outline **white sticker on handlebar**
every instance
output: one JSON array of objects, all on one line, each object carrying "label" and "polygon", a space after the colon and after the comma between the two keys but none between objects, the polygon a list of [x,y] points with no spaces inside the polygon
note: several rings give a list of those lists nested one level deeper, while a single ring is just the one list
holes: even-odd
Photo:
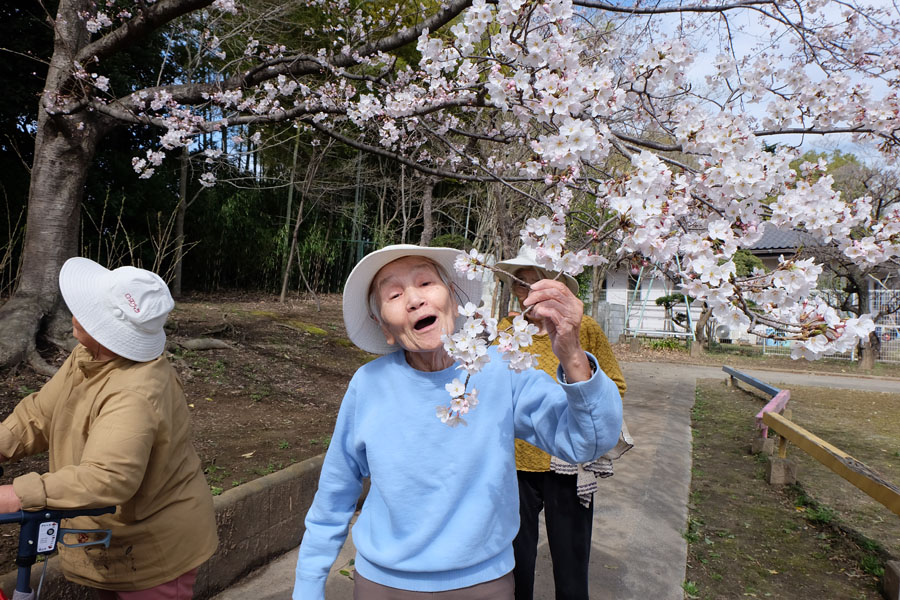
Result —
[{"label": "white sticker on handlebar", "polygon": [[51,552],[55,549],[59,526],[58,522],[50,522],[42,522],[39,527],[39,532],[37,544],[37,553],[47,552]]}]

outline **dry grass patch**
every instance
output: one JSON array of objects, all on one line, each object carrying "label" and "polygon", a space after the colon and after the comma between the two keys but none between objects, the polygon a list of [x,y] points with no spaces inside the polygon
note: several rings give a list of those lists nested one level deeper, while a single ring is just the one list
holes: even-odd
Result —
[{"label": "dry grass patch", "polygon": [[[750,440],[755,433],[753,417],[765,400],[760,395],[724,386],[720,380],[699,381],[693,417],[694,437],[693,474],[689,522],[685,536],[690,546],[685,592],[695,598],[880,598],[879,586],[885,560],[900,556],[900,518],[797,449],[789,446],[788,455],[800,463],[799,485],[783,489],[770,487],[765,480],[766,458],[749,455]],[[900,482],[900,430],[900,395],[815,388],[790,389],[794,421],[880,472],[889,481]]]}]

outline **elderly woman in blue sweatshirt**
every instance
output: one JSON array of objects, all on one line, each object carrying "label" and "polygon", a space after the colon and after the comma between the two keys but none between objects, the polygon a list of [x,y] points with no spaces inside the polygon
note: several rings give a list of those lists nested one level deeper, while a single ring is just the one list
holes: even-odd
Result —
[{"label": "elderly woman in blue sweatshirt", "polygon": [[370,490],[352,532],[356,550],[354,599],[368,600],[428,598],[512,600],[513,540],[520,525],[513,442],[517,437],[569,462],[581,463],[596,459],[616,445],[622,421],[621,401],[616,385],[597,368],[596,360],[581,348],[579,334],[583,305],[562,282],[545,280],[534,283],[525,302],[540,319],[547,321],[554,354],[559,358],[558,384],[540,370],[510,371],[493,346],[489,351],[492,361],[468,383],[478,391],[480,404],[467,415],[468,426],[451,428],[436,417],[436,409],[450,400],[445,385],[462,375],[443,347],[442,336],[456,330],[458,304],[481,299],[481,282],[469,280],[452,269],[458,250],[397,244],[368,254],[352,271],[344,288],[343,309],[348,336],[360,349],[385,355],[361,367],[353,376],[341,406],[299,552],[293,600],[323,600],[327,575],[345,540],[365,476],[371,478]]}]

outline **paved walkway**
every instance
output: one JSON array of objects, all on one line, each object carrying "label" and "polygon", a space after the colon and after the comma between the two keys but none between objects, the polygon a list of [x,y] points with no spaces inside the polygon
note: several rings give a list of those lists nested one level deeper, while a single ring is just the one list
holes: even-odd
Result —
[{"label": "paved walkway", "polygon": [[[665,363],[622,363],[629,389],[625,398],[625,416],[636,446],[616,463],[616,476],[602,481],[596,501],[590,573],[591,599],[640,600],[682,600],[681,585],[685,578],[686,544],[681,534],[686,524],[691,462],[690,414],[698,378],[726,378],[721,368]],[[242,582],[217,596],[214,600],[284,600],[290,598],[297,555],[295,550],[254,573]],[[896,392],[900,387],[898,380],[752,370],[743,371],[777,387],[805,385]],[[352,544],[348,542],[335,565],[327,587],[328,600],[352,599],[352,581],[336,572],[345,566],[353,556]],[[535,600],[551,600],[554,596],[548,547],[545,541],[540,544],[536,581]]]}]

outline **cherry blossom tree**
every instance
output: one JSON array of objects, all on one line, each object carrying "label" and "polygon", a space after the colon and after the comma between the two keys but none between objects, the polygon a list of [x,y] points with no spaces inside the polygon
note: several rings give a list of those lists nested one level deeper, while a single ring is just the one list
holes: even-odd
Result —
[{"label": "cherry blossom tree", "polygon": [[[847,255],[839,242],[825,240],[806,234],[800,234],[797,254],[799,258],[811,257],[824,267],[819,287],[819,295],[833,307],[843,313],[858,316],[868,314],[877,322],[896,313],[900,308],[900,303],[895,298],[884,302],[876,301],[876,295],[897,288],[898,258],[893,256],[882,261],[858,261]],[[900,197],[900,178],[896,167],[886,164],[864,164],[854,155],[836,151],[830,154],[807,152],[798,161],[820,163],[821,174],[832,179],[831,187],[847,197],[865,196],[871,198],[871,222],[878,223],[882,214],[890,210]],[[874,330],[859,354],[861,369],[872,369],[880,351],[882,340]],[[865,245],[874,232],[861,225],[854,232],[853,237]]]},{"label": "cherry blossom tree", "polygon": [[[761,333],[770,327],[797,341],[796,354],[811,357],[851,347],[873,329],[866,316],[847,319],[810,295],[823,268],[813,260],[785,260],[775,271],[738,278],[733,260],[736,250],[754,245],[763,222],[800,229],[836,245],[848,260],[873,265],[897,256],[900,208],[873,215],[870,198],[841,196],[815,163],[791,170],[801,140],[833,135],[892,157],[898,143],[898,13],[887,3],[809,0],[712,0],[615,3],[593,0],[446,0],[440,3],[312,1],[267,4],[261,0],[62,0],[53,21],[56,43],[39,113],[22,279],[14,297],[1,309],[4,331],[0,363],[26,355],[41,318],[57,303],[55,276],[63,260],[75,252],[75,219],[85,170],[107,130],[120,126],[159,127],[160,144],[133,160],[137,176],[150,176],[165,152],[178,151],[199,134],[259,123],[289,121],[360,150],[391,158],[427,176],[499,184],[544,208],[545,216],[531,218],[520,236],[548,267],[575,274],[598,261],[603,247],[638,256],[677,277],[687,294],[710,305],[718,322]],[[191,23],[199,55],[209,61],[202,80],[160,82],[141,89],[115,90],[103,74],[104,62],[124,48],[177,23]],[[303,19],[263,40],[261,22],[288,22],[302,14]],[[476,277],[485,268],[477,254],[460,263]],[[587,200],[596,208],[588,214],[570,214]],[[573,217],[587,236],[568,235]],[[211,186],[216,178],[211,171],[201,177]]]}]

